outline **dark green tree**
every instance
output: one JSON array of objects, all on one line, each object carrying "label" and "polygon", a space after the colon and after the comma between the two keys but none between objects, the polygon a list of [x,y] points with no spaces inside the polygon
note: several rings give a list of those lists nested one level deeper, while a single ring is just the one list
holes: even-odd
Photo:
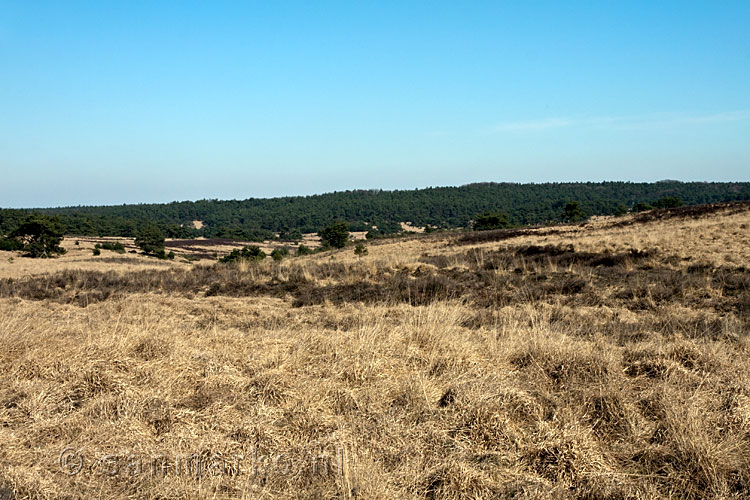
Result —
[{"label": "dark green tree", "polygon": [[318,233],[324,246],[336,248],[343,248],[346,244],[349,237],[348,224],[345,222],[337,221],[334,222]]},{"label": "dark green tree", "polygon": [[567,222],[578,222],[586,219],[586,215],[583,210],[582,210],[578,201],[570,201],[564,206],[563,210],[562,219]]},{"label": "dark green tree", "polygon": [[674,208],[679,207],[683,205],[682,201],[678,197],[674,196],[670,196],[668,197],[664,197],[654,202],[653,205],[656,208]]},{"label": "dark green tree", "polygon": [[135,239],[135,244],[143,250],[143,252],[147,254],[160,256],[164,255],[164,246],[165,238],[163,232],[154,224],[146,224],[140,228]]},{"label": "dark green tree", "polygon": [[508,228],[510,225],[507,215],[503,213],[499,213],[488,211],[475,217],[471,228],[476,231],[490,230]]},{"label": "dark green tree", "polygon": [[235,262],[244,260],[247,261],[258,261],[262,260],[266,257],[266,253],[257,246],[253,245],[249,246],[246,246],[241,249],[235,249],[229,254],[219,259],[220,262],[225,263]]},{"label": "dark green tree", "polygon": [[309,247],[303,244],[300,244],[297,249],[296,254],[298,256],[308,255],[313,253],[313,250]]},{"label": "dark green tree", "polygon": [[14,230],[10,234],[10,238],[17,240],[23,245],[22,250],[26,252],[26,256],[37,258],[46,258],[65,253],[65,249],[60,246],[63,236],[63,230],[57,217],[52,217],[34,214],[29,216]]}]

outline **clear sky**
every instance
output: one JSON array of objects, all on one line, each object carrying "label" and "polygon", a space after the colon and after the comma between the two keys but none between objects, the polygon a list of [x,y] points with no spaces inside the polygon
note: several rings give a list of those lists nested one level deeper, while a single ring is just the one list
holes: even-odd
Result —
[{"label": "clear sky", "polygon": [[261,197],[361,188],[410,188],[487,181],[541,182],[579,180],[750,180],[750,1],[430,1],[200,1],[0,1],[0,207],[21,207]]}]

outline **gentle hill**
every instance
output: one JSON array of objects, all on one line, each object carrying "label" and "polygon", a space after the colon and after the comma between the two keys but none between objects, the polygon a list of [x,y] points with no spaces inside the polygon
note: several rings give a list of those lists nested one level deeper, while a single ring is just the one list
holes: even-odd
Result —
[{"label": "gentle hill", "polygon": [[[506,213],[512,225],[542,224],[560,221],[564,204],[573,200],[579,201],[584,212],[589,215],[609,215],[624,212],[639,203],[652,203],[666,197],[676,197],[687,205],[742,200],[750,200],[750,182],[722,183],[662,181],[653,183],[609,182],[524,184],[502,183],[479,183],[456,187],[434,187],[412,190],[356,190],[316,195],[272,198],[252,198],[244,200],[205,200],[150,204],[48,208],[35,210],[60,216],[68,234],[132,237],[143,220],[157,222],[172,237],[216,237],[258,240],[273,238],[275,233],[294,236],[301,232],[315,232],[336,219],[348,221],[351,230],[367,231],[376,225],[382,233],[401,232],[400,222],[410,221],[416,226],[431,226],[443,228],[463,227],[479,213],[491,210]],[[4,209],[0,214],[0,232],[7,232],[29,211]]]},{"label": "gentle hill", "polygon": [[[439,233],[378,241],[358,256],[351,247],[297,257],[219,263],[164,261],[138,254],[101,254],[72,249],[58,259],[10,259],[0,251],[0,443],[0,498],[24,499],[81,498],[280,498],[447,500],[467,499],[742,499],[750,497],[750,230],[750,202],[690,209],[661,210],[566,225],[495,234],[492,241],[465,241],[467,234]],[[36,266],[21,276],[15,267]]]}]

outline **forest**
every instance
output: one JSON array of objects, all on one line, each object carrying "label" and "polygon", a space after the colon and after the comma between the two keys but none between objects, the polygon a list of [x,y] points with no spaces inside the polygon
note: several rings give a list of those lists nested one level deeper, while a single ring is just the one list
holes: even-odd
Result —
[{"label": "forest", "polygon": [[[570,201],[577,201],[585,216],[619,214],[651,204],[667,197],[676,198],[687,205],[731,201],[750,200],[750,182],[694,182],[661,181],[653,183],[608,182],[520,184],[510,183],[478,183],[455,187],[433,187],[411,190],[353,190],[315,195],[237,200],[210,199],[159,204],[134,204],[103,206],[80,206],[28,209],[0,209],[0,234],[7,234],[32,212],[56,216],[65,233],[78,235],[134,237],[143,224],[155,224],[170,238],[217,237],[256,241],[275,238],[294,240],[302,233],[317,232],[335,220],[346,222],[352,231],[369,231],[376,227],[375,233],[390,234],[401,231],[400,222],[410,221],[413,225],[444,229],[469,227],[471,220],[479,214],[491,211],[505,214],[511,226],[552,224],[564,219],[564,208]],[[200,230],[193,227],[193,220],[203,221]]]}]

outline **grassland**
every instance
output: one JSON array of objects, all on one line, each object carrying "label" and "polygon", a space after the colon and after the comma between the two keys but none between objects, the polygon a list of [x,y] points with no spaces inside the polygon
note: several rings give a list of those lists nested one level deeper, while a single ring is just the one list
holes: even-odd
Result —
[{"label": "grassland", "polygon": [[584,225],[464,235],[427,235],[369,245],[369,255],[357,258],[350,248],[276,262],[233,265],[158,261],[135,254],[90,256],[89,240],[59,259],[32,261],[2,252],[0,262],[0,498],[321,498],[488,499],[493,498],[724,499],[750,496],[750,205],[734,204],[706,209],[600,219]]}]

